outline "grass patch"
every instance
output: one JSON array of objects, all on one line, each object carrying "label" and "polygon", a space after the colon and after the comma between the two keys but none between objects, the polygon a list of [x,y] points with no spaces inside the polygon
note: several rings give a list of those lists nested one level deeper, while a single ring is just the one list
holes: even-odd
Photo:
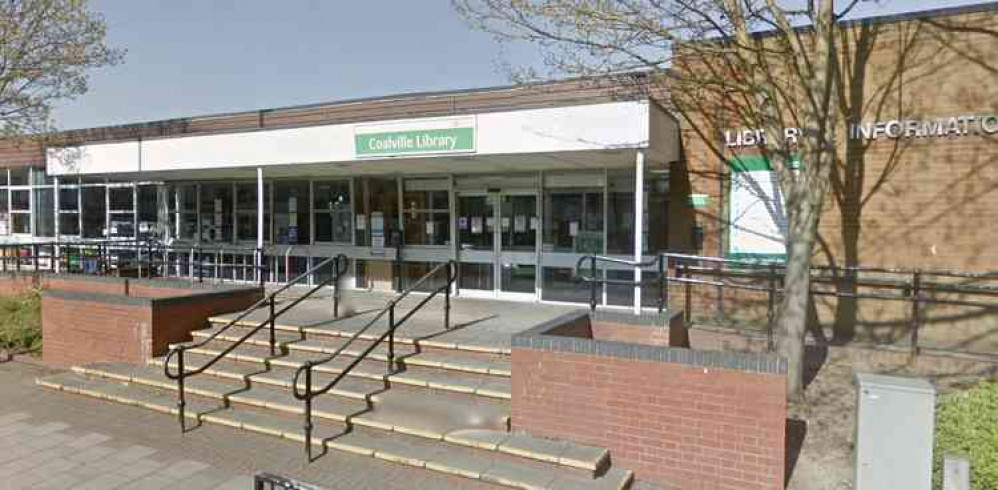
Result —
[{"label": "grass patch", "polygon": [[35,353],[40,352],[42,344],[41,313],[41,294],[37,289],[20,295],[0,297],[0,349],[5,349],[17,353],[24,352]]},{"label": "grass patch", "polygon": [[934,456],[934,488],[941,488],[942,468],[943,455],[949,454],[963,457],[969,459],[971,474],[971,489],[976,490],[998,490],[998,382],[984,382],[971,389],[945,396],[938,405],[936,423],[936,436]]}]

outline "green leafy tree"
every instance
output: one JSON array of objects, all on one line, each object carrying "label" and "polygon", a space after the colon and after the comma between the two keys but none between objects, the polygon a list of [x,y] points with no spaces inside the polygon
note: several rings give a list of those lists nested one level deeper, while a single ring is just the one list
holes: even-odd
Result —
[{"label": "green leafy tree", "polygon": [[86,0],[0,0],[0,136],[9,137],[19,135],[43,133],[52,129],[51,111],[53,104],[78,97],[88,91],[88,72],[92,69],[121,63],[125,51],[106,46],[106,24],[102,15],[91,8]]},{"label": "green leafy tree", "polygon": [[[856,0],[837,10],[834,0],[812,0],[783,5],[771,0],[452,0],[457,11],[473,26],[495,35],[500,41],[526,41],[541,47],[546,65],[558,74],[589,76],[644,70],[665,81],[666,90],[660,91],[662,101],[708,142],[718,140],[719,129],[709,117],[722,109],[729,120],[748,128],[759,130],[766,136],[757,149],[773,166],[784,204],[776,218],[787,223],[785,240],[787,253],[785,287],[776,318],[778,353],[788,359],[788,391],[792,400],[804,396],[804,343],[809,304],[810,268],[821,211],[828,191],[830,170],[835,163],[837,135],[845,125],[836,100],[841,81],[836,72],[836,38],[841,27],[838,20],[856,4]],[[785,137],[784,128],[799,128],[800,134],[791,140]],[[713,152],[724,157],[724,148],[712,147]]]}]

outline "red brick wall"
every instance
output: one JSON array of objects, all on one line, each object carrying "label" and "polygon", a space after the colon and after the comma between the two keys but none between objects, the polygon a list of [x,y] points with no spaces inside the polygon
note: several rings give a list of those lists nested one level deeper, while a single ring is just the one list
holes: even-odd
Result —
[{"label": "red brick wall", "polygon": [[188,297],[181,301],[175,300],[164,302],[154,302],[152,336],[150,350],[153,356],[164,355],[168,349],[168,345],[172,343],[191,340],[191,331],[206,328],[208,324],[208,318],[215,315],[246,309],[262,297],[262,291],[245,291],[225,296]]},{"label": "red brick wall", "polygon": [[613,463],[634,470],[637,478],[667,484],[679,485],[685,490],[708,489],[730,489],[734,490],[783,488],[786,414],[786,380],[784,374],[763,374],[669,363],[514,347],[512,351],[512,418],[514,429],[547,436],[568,438],[579,442],[610,448]]},{"label": "red brick wall", "polygon": [[102,361],[116,361],[143,363],[148,357],[148,340],[152,326],[152,310],[150,305],[69,298],[43,294],[42,303],[43,346],[43,361],[59,365],[68,365]]}]

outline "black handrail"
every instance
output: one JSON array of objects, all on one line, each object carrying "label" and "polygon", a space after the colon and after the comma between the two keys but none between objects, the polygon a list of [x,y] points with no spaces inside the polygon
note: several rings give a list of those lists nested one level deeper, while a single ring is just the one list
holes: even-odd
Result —
[{"label": "black handrail", "polygon": [[[395,373],[394,339],[395,330],[404,323],[440,292],[445,292],[444,319],[444,328],[450,330],[450,293],[457,276],[456,261],[450,260],[436,266],[386,304],[366,325],[356,332],[341,346],[333,353],[320,360],[308,360],[296,370],[292,385],[293,396],[304,403],[304,414],[305,448],[308,461],[312,461],[312,400],[317,396],[323,395],[331,390],[377,347],[388,338],[388,375]],[[312,388],[313,368],[331,361],[382,318],[387,312],[389,316],[388,329],[343,369],[338,373],[336,377],[323,387],[316,389]],[[397,322],[395,316],[395,307],[403,299],[444,268],[447,269],[447,283],[433,290]],[[298,390],[301,374],[305,374],[304,387],[306,392],[302,393]]]},{"label": "black handrail", "polygon": [[[185,404],[185,378],[202,373],[226,356],[263,328],[269,325],[269,344],[271,357],[276,355],[276,318],[288,311],[325,286],[334,283],[334,317],[338,318],[340,279],[347,269],[349,259],[342,253],[323,261],[282,286],[252,305],[222,327],[200,341],[190,344],[180,344],[170,350],[164,360],[164,373],[167,378],[178,381],[178,416],[182,431],[186,431]],[[258,308],[269,302],[269,314],[267,319],[262,321],[225,349],[194,370],[185,370],[184,355],[186,350],[202,347],[241,321]],[[306,280],[309,276],[330,263],[333,263],[333,274],[296,299],[275,311],[275,305],[277,296],[299,282]],[[177,358],[177,374],[170,372],[170,362],[175,354]]]},{"label": "black handrail", "polygon": [[[663,312],[668,298],[664,294],[666,281],[665,274],[667,267],[667,254],[661,254],[655,258],[645,261],[630,260],[596,255],[587,255],[580,258],[575,266],[575,280],[589,283],[590,291],[589,307],[591,311],[595,311],[598,304],[596,297],[599,285],[615,284],[633,286],[637,287],[656,282],[660,290],[658,306],[659,313]],[[659,273],[657,279],[639,281],[622,279],[609,279],[598,276],[597,263],[612,263],[635,267],[645,268],[657,264]],[[584,262],[589,262],[590,275],[586,276],[582,272]]]}]

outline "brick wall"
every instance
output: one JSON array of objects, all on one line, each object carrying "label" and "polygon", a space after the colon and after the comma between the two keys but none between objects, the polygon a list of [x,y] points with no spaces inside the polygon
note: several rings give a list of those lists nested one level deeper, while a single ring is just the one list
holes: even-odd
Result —
[{"label": "brick wall", "polygon": [[539,334],[542,329],[534,329],[514,337],[512,353],[512,428],[537,435],[559,437],[610,448],[612,463],[634,470],[637,478],[688,489],[772,489],[784,486],[786,413],[785,363],[769,356],[734,352],[699,352],[691,350]]},{"label": "brick wall", "polygon": [[82,293],[55,291],[45,291],[42,297],[43,361],[57,365],[70,365],[101,361],[119,361],[143,364],[150,354],[149,343],[153,320],[151,302],[120,297],[115,301],[108,301],[107,297]]},{"label": "brick wall", "polygon": [[104,361],[143,363],[151,357],[165,354],[170,343],[191,340],[190,331],[206,327],[209,316],[245,309],[260,299],[264,291],[254,287],[211,288],[194,286],[182,281],[158,281],[80,276],[41,275],[37,277],[25,276],[9,276],[0,280],[0,293],[19,292],[41,285],[43,290],[42,299],[43,361],[58,365],[67,365]]}]

